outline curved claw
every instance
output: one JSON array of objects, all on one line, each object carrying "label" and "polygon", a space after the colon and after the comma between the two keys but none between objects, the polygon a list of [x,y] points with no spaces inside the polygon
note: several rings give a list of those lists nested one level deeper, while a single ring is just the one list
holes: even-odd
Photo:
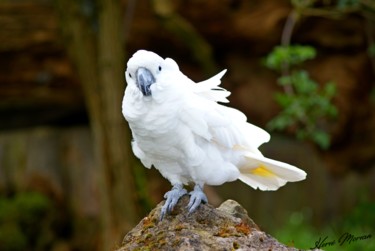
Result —
[{"label": "curved claw", "polygon": [[164,216],[172,211],[174,207],[177,203],[180,198],[187,193],[186,189],[183,189],[183,186],[180,184],[176,185],[174,185],[172,189],[165,194],[164,197],[166,200],[166,201],[161,210],[161,213],[160,220],[163,220]]},{"label": "curved claw", "polygon": [[190,213],[194,212],[202,202],[205,203],[209,202],[208,201],[207,197],[203,191],[201,187],[202,186],[197,185],[193,188],[195,189],[189,193],[191,195],[189,203],[187,207],[188,207]]}]

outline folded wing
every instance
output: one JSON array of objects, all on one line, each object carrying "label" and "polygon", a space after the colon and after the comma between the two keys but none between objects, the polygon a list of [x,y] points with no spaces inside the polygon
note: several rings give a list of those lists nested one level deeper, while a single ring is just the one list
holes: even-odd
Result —
[{"label": "folded wing", "polygon": [[213,144],[235,151],[239,151],[243,155],[243,159],[238,167],[240,171],[240,175],[239,179],[255,189],[268,190],[275,190],[289,182],[304,180],[307,174],[303,171],[291,165],[264,157],[258,149],[260,145],[270,140],[270,136],[267,132],[260,128],[247,122],[246,116],[241,111],[218,104],[217,102],[228,102],[227,97],[231,94],[224,89],[220,87],[220,78],[224,75],[225,71],[221,72],[208,80],[195,84],[192,94],[188,97],[190,102],[186,102],[189,104],[181,114],[181,119],[195,134],[200,136]]}]

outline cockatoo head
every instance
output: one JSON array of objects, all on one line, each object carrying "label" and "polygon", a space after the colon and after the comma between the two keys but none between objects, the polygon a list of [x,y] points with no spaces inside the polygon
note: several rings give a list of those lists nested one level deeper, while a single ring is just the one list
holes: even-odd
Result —
[{"label": "cockatoo head", "polygon": [[128,85],[136,86],[143,95],[144,96],[151,96],[156,89],[158,89],[158,85],[162,85],[163,81],[159,81],[169,75],[167,73],[179,72],[179,68],[176,62],[169,58],[163,59],[158,55],[152,52],[144,50],[139,50],[130,58],[127,64],[127,69],[125,73],[126,80]]}]

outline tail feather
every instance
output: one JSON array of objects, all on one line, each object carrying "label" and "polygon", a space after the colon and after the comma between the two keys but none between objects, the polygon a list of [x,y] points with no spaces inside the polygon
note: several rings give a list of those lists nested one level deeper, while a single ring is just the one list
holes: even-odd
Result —
[{"label": "tail feather", "polygon": [[267,158],[257,154],[251,153],[246,153],[246,162],[240,169],[240,175],[239,179],[243,182],[247,184],[255,189],[259,188],[261,190],[276,190],[280,187],[284,185],[288,182],[294,182],[304,180],[306,177],[306,172],[300,169],[289,164]]}]

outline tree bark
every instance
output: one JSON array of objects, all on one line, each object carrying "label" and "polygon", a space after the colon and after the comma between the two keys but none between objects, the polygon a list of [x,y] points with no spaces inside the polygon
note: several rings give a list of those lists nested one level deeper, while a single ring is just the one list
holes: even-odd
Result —
[{"label": "tree bark", "polygon": [[89,112],[90,121],[94,139],[94,150],[96,154],[96,163],[100,166],[102,182],[101,186],[102,224],[102,250],[110,250],[119,241],[121,237],[138,219],[136,207],[136,189],[132,169],[132,158],[130,154],[130,137],[121,110],[121,103],[124,90],[124,81],[123,77],[124,61],[123,40],[121,36],[121,13],[120,2],[116,0],[104,1],[99,1],[99,7],[98,17],[99,29],[96,33],[94,23],[89,23],[87,18],[83,15],[78,1],[61,0],[57,3],[61,19],[61,26],[66,37],[70,55],[75,63],[83,87],[86,104]]}]

